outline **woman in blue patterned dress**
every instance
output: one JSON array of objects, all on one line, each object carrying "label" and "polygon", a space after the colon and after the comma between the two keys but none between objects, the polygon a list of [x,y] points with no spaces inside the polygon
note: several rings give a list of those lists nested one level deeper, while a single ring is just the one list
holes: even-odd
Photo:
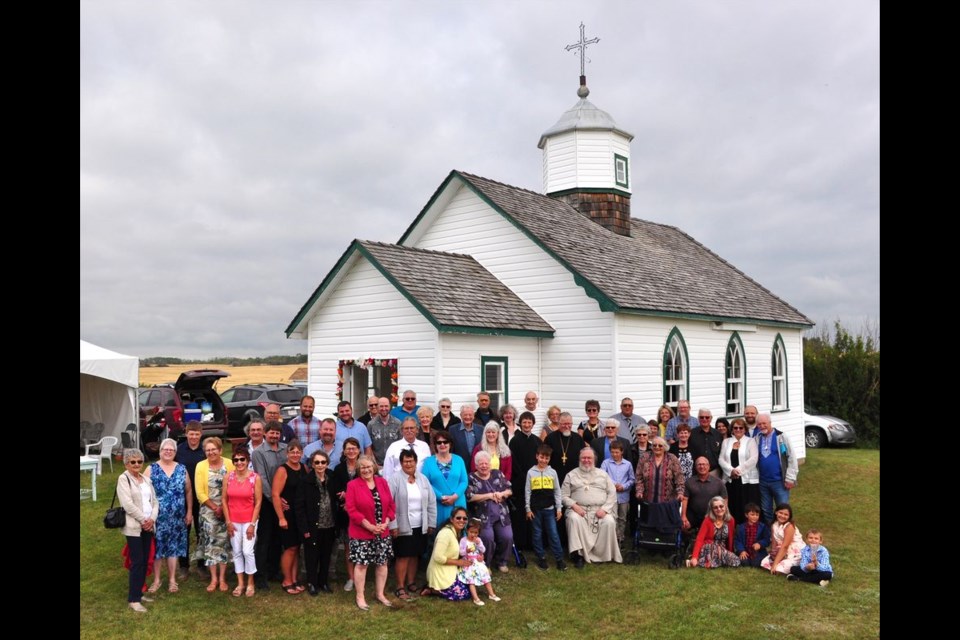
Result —
[{"label": "woman in blue patterned dress", "polygon": [[176,442],[169,438],[162,441],[160,445],[160,459],[147,468],[144,474],[153,484],[159,505],[159,513],[155,525],[155,536],[156,550],[154,566],[154,580],[148,591],[154,594],[161,586],[161,559],[166,559],[169,583],[168,590],[172,594],[178,591],[176,579],[177,558],[186,556],[187,552],[188,531],[193,519],[192,506],[192,489],[189,477],[185,466],[174,461],[177,450]]}]

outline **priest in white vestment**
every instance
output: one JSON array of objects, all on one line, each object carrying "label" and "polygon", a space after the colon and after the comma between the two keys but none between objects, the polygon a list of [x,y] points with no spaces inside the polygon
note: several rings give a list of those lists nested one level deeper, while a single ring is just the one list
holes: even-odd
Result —
[{"label": "priest in white vestment", "polygon": [[577,568],[582,568],[585,562],[595,563],[613,561],[621,564],[622,558],[616,534],[616,514],[617,494],[615,485],[609,476],[595,465],[595,451],[587,446],[579,453],[579,467],[570,471],[562,483],[562,501],[566,511],[568,549]]}]

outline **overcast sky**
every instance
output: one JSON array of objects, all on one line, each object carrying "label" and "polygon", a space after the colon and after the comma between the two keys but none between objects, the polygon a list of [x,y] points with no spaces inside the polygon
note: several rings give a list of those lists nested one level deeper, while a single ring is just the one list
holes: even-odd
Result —
[{"label": "overcast sky", "polygon": [[567,2],[426,1],[339,2],[152,2],[80,1],[80,338],[136,356],[264,355],[305,352],[305,341],[287,340],[283,331],[353,238],[396,242],[452,168],[542,192],[540,135],[575,103],[580,59],[563,47],[578,40],[580,21],[599,42],[587,51],[590,100],[634,136],[631,162],[632,216],[678,226],[820,324],[839,318],[856,329],[866,318],[879,322],[879,5],[876,0]]}]

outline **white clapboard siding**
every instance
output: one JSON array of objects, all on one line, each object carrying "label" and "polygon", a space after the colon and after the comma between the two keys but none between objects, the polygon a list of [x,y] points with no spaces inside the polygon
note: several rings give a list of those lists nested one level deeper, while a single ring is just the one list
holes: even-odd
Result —
[{"label": "white clapboard siding", "polygon": [[439,395],[448,397],[452,400],[455,412],[459,412],[459,407],[466,403],[476,405],[476,396],[481,384],[481,357],[507,357],[507,400],[522,412],[524,394],[529,390],[537,390],[539,386],[538,359],[538,342],[536,338],[507,337],[451,334],[441,334],[439,341],[441,367],[438,385]]},{"label": "white clapboard siding", "polygon": [[[617,327],[619,349],[616,354],[617,398],[628,396],[634,400],[635,411],[648,420],[656,417],[655,411],[663,403],[663,356],[667,340],[674,327],[679,329],[686,345],[688,361],[689,396],[693,416],[701,408],[709,408],[715,418],[725,415],[725,362],[726,350],[733,331],[714,329],[712,323],[692,320],[676,320],[619,313]],[[774,426],[790,436],[791,443],[799,456],[803,457],[801,334],[799,330],[756,326],[754,331],[738,331],[743,347],[746,369],[746,404],[756,405],[761,412],[769,412],[772,395],[771,357],[775,338],[780,333],[787,353],[789,410],[773,413]]]},{"label": "white clapboard siding", "polygon": [[531,240],[469,190],[461,187],[445,209],[438,214],[428,229],[416,241],[416,247],[471,255],[545,319],[556,330],[555,337],[541,339],[542,375],[540,393],[544,406],[556,404],[579,415],[583,413],[583,404],[587,399],[609,397],[612,381],[613,313],[601,313],[597,303],[575,284],[572,275]]},{"label": "white clapboard siding", "polygon": [[318,416],[336,415],[337,366],[341,359],[377,358],[397,358],[399,389],[416,388],[421,403],[434,401],[435,351],[437,331],[366,259],[361,258],[355,261],[337,287],[310,321],[308,345],[309,391],[316,399],[316,412]]},{"label": "white clapboard siding", "polygon": [[547,140],[543,150],[544,189],[546,193],[578,188],[624,188],[616,184],[615,177],[614,154],[629,158],[629,141],[621,135],[610,131],[579,131],[575,130],[554,136]]}]

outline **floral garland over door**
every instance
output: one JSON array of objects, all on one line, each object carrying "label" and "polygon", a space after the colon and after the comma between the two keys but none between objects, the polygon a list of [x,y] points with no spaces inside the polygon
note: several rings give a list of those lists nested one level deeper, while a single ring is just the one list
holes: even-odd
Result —
[{"label": "floral garland over door", "polygon": [[399,399],[398,386],[397,359],[383,359],[368,358],[364,359],[347,359],[339,361],[337,371],[338,377],[337,390],[336,395],[339,403],[343,398],[344,376],[345,367],[355,366],[367,369],[371,367],[380,367],[388,370],[390,382],[390,398],[392,406],[397,406]]}]

